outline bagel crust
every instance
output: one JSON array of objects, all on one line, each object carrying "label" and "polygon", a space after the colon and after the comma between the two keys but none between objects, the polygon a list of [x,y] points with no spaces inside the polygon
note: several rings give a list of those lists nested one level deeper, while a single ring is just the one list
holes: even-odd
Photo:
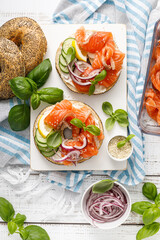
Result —
[{"label": "bagel crust", "polygon": [[0,99],[8,99],[13,97],[14,95],[12,92],[12,91],[9,84],[9,80],[15,77],[20,76],[25,76],[25,66],[23,58],[21,52],[20,52],[18,47],[11,41],[3,37],[0,37]]},{"label": "bagel crust", "polygon": [[47,42],[44,34],[37,22],[32,19],[25,17],[20,17],[9,20],[0,27],[0,36],[2,36],[14,42],[19,48],[21,52],[24,59],[25,65],[25,71],[26,75],[39,64],[42,62],[44,54],[46,53],[47,49]]},{"label": "bagel crust", "polygon": [[[102,121],[101,123],[101,120],[96,112],[88,105],[78,101],[72,100],[69,101],[76,106],[77,103],[80,106],[87,106],[91,112],[91,113],[94,117],[96,121],[96,126],[98,126],[103,133],[104,133]],[[33,129],[33,136],[35,140],[35,137],[35,136],[38,123],[40,116],[42,116],[46,111],[50,112],[54,107],[54,105],[47,107],[44,109],[42,111],[37,117],[34,124]],[[61,165],[65,165],[63,163],[59,163],[54,161],[51,157],[46,157],[44,156],[47,160],[55,164]],[[99,150],[102,144],[103,140],[98,140],[98,150]],[[91,157],[89,158],[82,159],[78,161],[77,162],[77,163],[81,163],[91,158],[93,157]],[[39,152],[40,152],[36,143],[36,140],[35,143],[35,144]]]}]

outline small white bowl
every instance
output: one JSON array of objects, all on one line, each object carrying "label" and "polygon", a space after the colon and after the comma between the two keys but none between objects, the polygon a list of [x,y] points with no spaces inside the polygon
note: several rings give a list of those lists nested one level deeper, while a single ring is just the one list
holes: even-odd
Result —
[{"label": "small white bowl", "polygon": [[127,160],[132,154],[133,152],[133,145],[131,141],[128,141],[131,143],[131,147],[132,147],[131,151],[127,157],[123,158],[116,158],[111,155],[108,150],[108,146],[110,141],[115,137],[121,136],[119,137],[125,137],[126,139],[126,136],[122,135],[116,135],[113,137],[111,137],[107,143],[107,152],[110,158],[116,161],[120,161],[118,162],[123,161]]},{"label": "small white bowl", "polygon": [[93,185],[99,182],[100,181],[98,181],[89,186],[84,193],[82,197],[81,204],[81,209],[83,214],[85,218],[89,223],[95,227],[97,227],[101,229],[107,230],[108,229],[112,229],[117,227],[124,223],[128,217],[130,213],[131,209],[131,200],[130,196],[128,192],[124,186],[117,182],[114,184],[117,184],[119,186],[126,197],[128,205],[126,210],[125,212],[119,219],[112,222],[100,223],[96,222],[95,221],[93,225],[93,221],[88,215],[86,209],[86,202],[89,196],[89,193],[92,188]]}]

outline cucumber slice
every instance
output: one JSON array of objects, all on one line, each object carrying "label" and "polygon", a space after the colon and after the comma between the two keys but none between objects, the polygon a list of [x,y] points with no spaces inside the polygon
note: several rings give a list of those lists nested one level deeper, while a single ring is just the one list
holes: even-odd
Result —
[{"label": "cucumber slice", "polygon": [[62,55],[64,59],[66,59],[66,55],[67,55],[63,50],[62,48],[61,55]]},{"label": "cucumber slice", "polygon": [[46,143],[40,143],[37,139],[35,135],[35,140],[37,145],[41,147],[48,147]]},{"label": "cucumber slice", "polygon": [[39,143],[46,143],[46,139],[42,137],[42,136],[39,131],[37,127],[36,131],[36,135],[35,133],[36,139],[37,139]]},{"label": "cucumber slice", "polygon": [[72,38],[67,38],[63,43],[62,48],[65,54],[67,54],[68,49],[72,46],[72,41],[76,39]]},{"label": "cucumber slice", "polygon": [[49,152],[53,151],[53,148],[46,147],[42,147],[37,145],[39,149],[40,150],[45,152]]},{"label": "cucumber slice", "polygon": [[62,54],[59,56],[59,63],[65,67],[67,67],[67,63],[65,59]]},{"label": "cucumber slice", "polygon": [[59,61],[59,66],[62,72],[67,73],[69,73],[69,71],[67,67],[64,67]]},{"label": "cucumber slice", "polygon": [[51,152],[47,152],[41,151],[42,154],[46,157],[50,157],[54,155],[55,153],[55,151],[53,149]]}]

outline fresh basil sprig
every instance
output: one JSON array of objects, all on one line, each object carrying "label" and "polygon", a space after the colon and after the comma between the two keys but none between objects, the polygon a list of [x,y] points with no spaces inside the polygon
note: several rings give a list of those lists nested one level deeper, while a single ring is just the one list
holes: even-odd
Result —
[{"label": "fresh basil sprig", "polygon": [[47,87],[49,88],[44,88],[38,91],[37,92],[40,97],[40,100],[44,102],[46,102],[50,104],[54,104],[62,100],[63,98],[63,90],[62,90],[58,88],[52,87]]},{"label": "fresh basil sprig", "polygon": [[68,64],[70,64],[75,58],[76,52],[74,47],[70,47],[67,51],[67,54],[65,58],[66,58],[67,65]]},{"label": "fresh basil sprig", "polygon": [[80,119],[76,118],[75,118],[71,120],[70,123],[75,126],[79,128],[83,128],[85,132],[86,131],[87,131],[91,133],[92,135],[99,136],[101,132],[99,128],[98,127],[94,125],[90,125],[86,126],[85,123],[83,123]]},{"label": "fresh basil sprig", "polygon": [[93,185],[92,190],[93,193],[104,193],[112,189],[114,185],[115,180],[105,179],[106,180],[101,180],[101,181]]},{"label": "fresh basil sprig", "polygon": [[124,140],[117,143],[117,147],[120,148],[122,147],[128,142],[136,135],[133,134],[131,134],[127,136]]},{"label": "fresh basil sprig", "polygon": [[26,219],[26,216],[19,213],[16,214],[16,217],[15,215],[15,211],[12,205],[9,201],[4,198],[0,197],[0,216],[4,221],[8,223],[8,230],[10,234],[18,233],[23,240],[37,240],[41,239],[46,240],[50,240],[50,238],[46,231],[42,228],[38,226],[34,225],[30,225],[26,227],[23,226]]},{"label": "fresh basil sprig", "polygon": [[123,127],[127,127],[129,125],[128,118],[128,114],[125,110],[121,109],[117,109],[114,113],[113,110],[113,108],[111,104],[112,103],[106,102],[105,101],[102,105],[102,108],[103,112],[110,116],[106,121],[105,124],[106,130],[108,130],[108,131],[112,129],[115,123],[115,121],[117,121],[119,125]]},{"label": "fresh basil sprig", "polygon": [[98,82],[103,80],[106,76],[107,75],[107,71],[106,70],[102,70],[100,74],[99,74],[94,78],[95,79],[91,81],[91,85],[89,89],[89,96],[93,94],[95,90],[95,86]]},{"label": "fresh basil sprig", "polygon": [[160,201],[160,194],[157,195],[157,187],[152,183],[148,182],[143,185],[142,190],[143,195],[147,197],[149,199],[153,201],[155,201],[155,203],[153,203],[146,201],[137,202],[132,204],[132,206],[131,211],[132,211],[141,215],[142,215],[143,219],[143,223],[145,224],[138,232],[136,236],[136,240],[139,240],[152,236],[158,232],[160,228],[160,224],[154,221],[160,217],[160,211],[159,207]]},{"label": "fresh basil sprig", "polygon": [[42,62],[30,72],[29,73],[27,76],[27,78],[31,79],[37,84],[37,88],[39,88],[43,86],[47,80],[49,76],[51,71],[52,71],[52,67],[51,63],[49,59],[46,59]]}]

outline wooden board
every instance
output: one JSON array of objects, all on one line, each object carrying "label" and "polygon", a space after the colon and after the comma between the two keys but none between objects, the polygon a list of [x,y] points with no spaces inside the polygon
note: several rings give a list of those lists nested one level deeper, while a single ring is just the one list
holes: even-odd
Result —
[{"label": "wooden board", "polygon": [[[55,57],[56,51],[60,43],[73,34],[80,25],[54,25],[46,25],[42,26],[48,42],[48,51],[45,58],[50,58],[53,68],[52,72],[47,82],[44,87],[55,86],[60,88],[64,90],[64,98],[71,100],[71,99],[81,101],[89,105],[97,112],[100,117],[102,121],[103,125],[108,116],[102,112],[102,104],[105,100],[111,102],[115,110],[119,108],[126,109],[127,100],[126,99],[127,94],[126,77],[126,57],[125,57],[121,74],[117,83],[111,90],[106,93],[99,95],[95,96],[90,96],[82,94],[74,93],[65,86],[63,82],[60,78],[55,68]],[[30,139],[31,141],[31,169],[40,171],[57,170],[122,170],[126,169],[127,165],[127,161],[119,162],[114,161],[108,156],[106,148],[107,142],[110,137],[118,134],[127,135],[127,129],[121,127],[116,123],[112,131],[108,132],[104,129],[105,138],[98,154],[98,155],[93,157],[89,160],[76,166],[66,166],[53,164],[45,159],[38,151],[34,143],[33,134],[33,128],[34,122],[37,116],[41,111],[47,104],[42,103],[37,110],[31,110]],[[105,31],[111,31],[113,35],[115,41],[120,50],[126,54],[126,26],[121,24],[103,24],[99,25],[85,25],[86,29],[89,29]]]}]

